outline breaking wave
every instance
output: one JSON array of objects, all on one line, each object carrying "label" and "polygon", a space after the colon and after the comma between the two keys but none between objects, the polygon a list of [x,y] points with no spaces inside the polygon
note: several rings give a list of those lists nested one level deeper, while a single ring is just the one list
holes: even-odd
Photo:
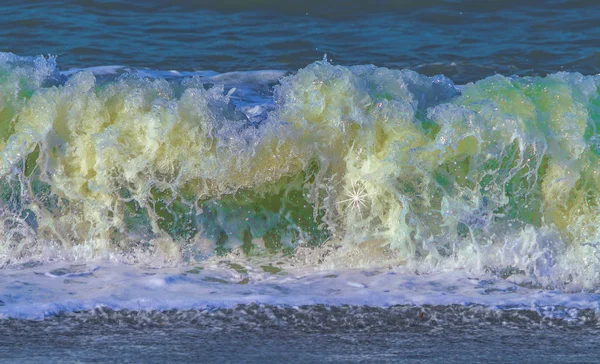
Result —
[{"label": "breaking wave", "polygon": [[311,264],[344,267],[403,265],[422,273],[464,269],[470,271],[535,277],[539,285],[567,290],[596,290],[600,282],[598,253],[600,165],[600,77],[563,72],[542,77],[508,77],[497,75],[459,87],[443,76],[428,77],[409,70],[394,70],[371,65],[346,67],[318,61],[292,74],[270,71],[264,73],[208,74],[149,73],[113,68],[97,73],[87,70],[60,73],[53,58],[21,57],[2,52],[0,66],[0,265],[12,265],[59,255],[85,261],[103,257],[139,262],[148,259],[176,264],[239,252],[249,257],[287,256]]}]

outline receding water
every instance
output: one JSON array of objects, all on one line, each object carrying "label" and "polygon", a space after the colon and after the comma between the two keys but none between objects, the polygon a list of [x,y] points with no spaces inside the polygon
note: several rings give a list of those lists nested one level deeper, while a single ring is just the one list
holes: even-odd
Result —
[{"label": "receding water", "polygon": [[426,363],[458,363],[467,360],[491,362],[568,363],[594,362],[600,352],[597,343],[597,322],[592,313],[581,313],[589,321],[568,324],[542,318],[532,311],[499,312],[479,307],[450,306],[417,308],[399,306],[386,309],[346,306],[329,308],[321,306],[286,308],[250,305],[228,310],[172,311],[157,313],[116,312],[101,309],[90,312],[61,315],[42,321],[3,320],[0,324],[3,339],[0,345],[1,362],[102,362],[108,360],[115,363],[214,362],[278,362],[291,361],[301,363],[325,362]]}]

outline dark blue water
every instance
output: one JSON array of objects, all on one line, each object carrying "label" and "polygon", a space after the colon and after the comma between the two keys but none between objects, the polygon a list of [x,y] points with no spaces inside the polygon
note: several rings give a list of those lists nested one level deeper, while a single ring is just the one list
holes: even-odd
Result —
[{"label": "dark blue water", "polygon": [[84,67],[114,64],[161,69],[225,71],[271,69],[295,70],[323,57],[324,52],[336,63],[345,65],[370,64],[392,68],[410,68],[428,75],[443,73],[458,83],[476,80],[495,73],[507,75],[539,75],[564,70],[589,74],[598,73],[600,29],[597,25],[600,14],[600,4],[595,1],[574,1],[560,0],[538,1],[403,0],[389,1],[304,1],[297,3],[270,1],[232,1],[206,2],[152,0],[136,3],[116,1],[65,0],[59,1],[11,1],[0,7],[0,50],[23,55],[53,54],[57,56],[61,68]]}]

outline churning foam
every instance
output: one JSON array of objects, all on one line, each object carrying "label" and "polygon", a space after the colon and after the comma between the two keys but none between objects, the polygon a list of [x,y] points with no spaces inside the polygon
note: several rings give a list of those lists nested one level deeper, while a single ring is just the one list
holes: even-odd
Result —
[{"label": "churning foam", "polygon": [[600,120],[600,77],[560,72],[543,78],[494,76],[458,88],[444,76],[427,77],[409,70],[393,70],[371,66],[338,67],[323,60],[280,79],[270,102],[236,104],[234,79],[258,82],[252,77],[210,75],[168,78],[145,78],[133,72],[103,82],[88,70],[60,75],[53,59],[21,57],[0,53],[0,245],[0,264],[8,265],[57,255],[84,260],[107,257],[138,262],[195,261],[240,250],[248,257],[288,256],[294,261],[334,268],[401,265],[411,271],[429,273],[459,270],[534,277],[539,286],[575,290],[596,290],[600,282],[597,244],[599,232],[600,142],[596,128]]}]

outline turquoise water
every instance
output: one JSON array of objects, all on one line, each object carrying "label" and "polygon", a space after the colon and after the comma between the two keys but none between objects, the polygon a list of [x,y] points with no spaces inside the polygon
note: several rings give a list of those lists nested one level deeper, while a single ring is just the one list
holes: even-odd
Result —
[{"label": "turquoise water", "polygon": [[[512,358],[524,361],[593,361],[600,306],[600,199],[600,77],[597,70],[598,4],[584,1],[513,2],[444,1],[377,1],[359,4],[304,2],[292,6],[269,1],[244,2],[226,1],[213,5],[150,1],[138,6],[109,1],[36,2],[0,5],[0,134],[0,333],[0,352],[6,361],[76,361],[191,360],[205,354],[208,361],[277,361],[295,353],[305,361],[414,361],[470,358]],[[48,332],[68,337],[54,346]],[[32,352],[21,349],[23,343],[39,343]],[[306,347],[317,347],[315,354],[305,355]]]}]

